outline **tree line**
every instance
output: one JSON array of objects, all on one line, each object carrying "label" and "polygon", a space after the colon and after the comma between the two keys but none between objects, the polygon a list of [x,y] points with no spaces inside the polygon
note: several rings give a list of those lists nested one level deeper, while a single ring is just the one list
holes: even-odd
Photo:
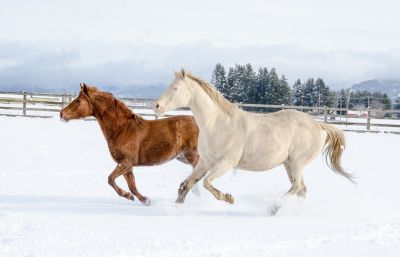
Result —
[{"label": "tree line", "polygon": [[[211,82],[223,95],[226,98],[232,102],[240,103],[263,104],[280,105],[311,106],[347,108],[362,108],[371,107],[381,109],[390,109],[392,104],[391,100],[386,93],[379,92],[359,91],[353,91],[349,89],[344,89],[337,91],[333,91],[327,86],[322,78],[308,78],[303,82],[298,78],[291,87],[284,75],[279,76],[275,68],[269,70],[265,67],[260,67],[256,72],[250,64],[241,65],[236,63],[234,67],[229,67],[228,72],[221,63],[217,63],[212,73]],[[400,99],[397,100],[400,104]]]}]

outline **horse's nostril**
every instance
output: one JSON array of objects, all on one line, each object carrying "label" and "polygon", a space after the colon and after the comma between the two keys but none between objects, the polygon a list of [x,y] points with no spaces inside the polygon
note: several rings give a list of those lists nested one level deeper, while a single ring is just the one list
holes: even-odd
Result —
[{"label": "horse's nostril", "polygon": [[60,114],[60,118],[63,118],[63,115],[61,111]]},{"label": "horse's nostril", "polygon": [[155,104],[157,105],[154,107],[158,109],[160,107],[159,104]]}]

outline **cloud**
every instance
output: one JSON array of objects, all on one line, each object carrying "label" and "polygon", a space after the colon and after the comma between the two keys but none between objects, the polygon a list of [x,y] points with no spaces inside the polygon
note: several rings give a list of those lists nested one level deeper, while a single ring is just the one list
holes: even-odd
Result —
[{"label": "cloud", "polygon": [[75,88],[83,81],[103,87],[126,89],[137,86],[166,86],[172,78],[172,71],[183,67],[208,80],[216,63],[220,62],[226,67],[232,66],[236,63],[251,63],[256,70],[261,66],[270,68],[276,67],[279,73],[285,75],[291,83],[298,78],[305,79],[309,77],[323,77],[333,88],[349,87],[354,83],[364,80],[375,78],[399,78],[400,66],[400,49],[385,52],[339,51],[313,51],[290,45],[229,47],[216,46],[205,42],[181,44],[174,46],[164,46],[153,44],[141,44],[126,42],[110,42],[86,41],[82,40],[78,42],[64,41],[60,43],[54,42],[0,42],[0,89],[6,89],[15,88],[29,90],[40,88],[50,91],[69,90]]}]

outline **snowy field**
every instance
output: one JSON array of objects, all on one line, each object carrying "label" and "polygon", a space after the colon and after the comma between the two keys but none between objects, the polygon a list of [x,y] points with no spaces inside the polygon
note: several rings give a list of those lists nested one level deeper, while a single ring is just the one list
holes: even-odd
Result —
[{"label": "snowy field", "polygon": [[[75,121],[63,123],[56,119],[0,117],[0,257],[113,256],[177,257],[290,256],[353,257],[400,256],[400,160],[399,155],[400,135],[346,133],[348,143],[343,162],[344,167],[358,175],[358,185],[354,186],[346,180],[330,171],[325,164],[322,157],[318,157],[305,171],[305,180],[309,190],[307,199],[286,199],[276,216],[271,216],[270,211],[290,187],[284,168],[278,167],[269,172],[255,173],[241,171],[230,173],[215,182],[216,187],[233,195],[236,201],[235,206],[216,200],[200,186],[201,197],[189,193],[185,204],[177,206],[174,202],[179,184],[191,171],[190,167],[175,161],[159,166],[134,169],[139,190],[153,201],[152,206],[146,206],[120,198],[107,183],[107,177],[115,166],[97,123],[93,121]],[[127,190],[124,180],[119,179],[117,183]]]}]

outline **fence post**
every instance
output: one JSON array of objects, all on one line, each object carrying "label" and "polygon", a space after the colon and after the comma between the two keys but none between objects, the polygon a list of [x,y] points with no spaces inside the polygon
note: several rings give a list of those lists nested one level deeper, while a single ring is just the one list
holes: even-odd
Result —
[{"label": "fence post", "polygon": [[367,130],[370,130],[371,120],[371,109],[372,108],[368,107],[367,116]]},{"label": "fence post", "polygon": [[327,119],[328,109],[327,108],[329,107],[325,106],[324,107],[324,123],[327,123]]},{"label": "fence post", "polygon": [[62,94],[61,100],[62,102],[61,109],[63,109],[65,105],[66,95],[65,93],[63,96]]},{"label": "fence post", "polygon": [[26,104],[27,96],[27,92],[23,91],[23,115],[26,116]]},{"label": "fence post", "polygon": [[285,108],[285,104],[282,104],[281,107],[282,110],[286,109]]}]

